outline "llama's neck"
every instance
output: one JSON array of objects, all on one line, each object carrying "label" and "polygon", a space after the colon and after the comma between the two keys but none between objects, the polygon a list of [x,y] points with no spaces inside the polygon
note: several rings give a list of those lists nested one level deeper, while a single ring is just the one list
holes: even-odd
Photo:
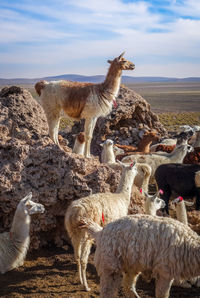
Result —
[{"label": "llama's neck", "polygon": [[122,70],[116,67],[116,65],[112,64],[111,65],[109,69],[105,80],[102,84],[103,88],[102,94],[110,101],[114,100],[117,96],[119,91],[121,79]]},{"label": "llama's neck", "polygon": [[186,208],[184,201],[180,201],[182,202],[177,203],[176,208],[176,214],[177,220],[187,225],[188,225],[187,213]]},{"label": "llama's neck", "polygon": [[149,153],[150,151],[150,146],[152,142],[151,140],[143,139],[142,139],[138,145],[138,151],[144,152],[145,153]]},{"label": "llama's neck", "polygon": [[73,151],[72,152],[77,154],[84,155],[85,142],[81,143],[76,139],[74,144]]},{"label": "llama's neck", "polygon": [[129,171],[126,170],[122,172],[122,174],[118,187],[116,191],[116,193],[122,193],[126,194],[130,197],[131,195],[132,187],[136,173],[133,171],[132,173],[129,169]]},{"label": "llama's neck", "polygon": [[156,216],[156,209],[154,204],[149,202],[148,200],[144,202],[146,203],[144,205],[145,213],[145,214],[152,215],[152,216]]},{"label": "llama's neck", "polygon": [[185,156],[187,152],[188,151],[181,149],[183,150],[178,149],[176,150],[175,148],[175,151],[171,151],[173,152],[168,155],[171,157],[171,161],[169,162],[171,162],[174,163],[172,162],[178,163],[182,163]]},{"label": "llama's neck", "polygon": [[103,149],[102,154],[102,163],[115,163],[115,157],[114,153],[113,148],[112,146],[108,146],[108,147],[105,148],[107,149]]},{"label": "llama's neck", "polygon": [[21,243],[25,241],[29,236],[30,227],[30,223],[31,219],[29,215],[21,214],[23,213],[19,210],[16,210],[12,224],[10,232],[10,236],[13,241],[21,242]]}]

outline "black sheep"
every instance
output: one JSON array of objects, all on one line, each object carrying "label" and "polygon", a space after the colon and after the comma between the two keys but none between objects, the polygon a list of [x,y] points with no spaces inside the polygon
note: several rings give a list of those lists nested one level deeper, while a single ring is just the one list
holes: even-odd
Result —
[{"label": "black sheep", "polygon": [[196,197],[196,210],[200,210],[200,165],[196,164],[185,164],[171,163],[169,164],[165,164],[161,165],[156,169],[155,176],[156,181],[159,189],[163,190],[161,197],[166,203],[165,209],[168,214],[168,205],[171,194],[174,192],[181,196],[185,199],[186,198]]}]

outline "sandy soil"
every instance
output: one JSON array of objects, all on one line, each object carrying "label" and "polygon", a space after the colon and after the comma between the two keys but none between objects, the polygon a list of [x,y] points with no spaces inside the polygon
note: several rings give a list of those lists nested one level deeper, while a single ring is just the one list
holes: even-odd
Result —
[{"label": "sandy soil", "polygon": [[[1,276],[0,285],[0,297],[48,297],[67,297],[71,298],[84,297],[92,298],[99,297],[99,280],[93,262],[94,254],[91,254],[87,272],[89,286],[91,287],[91,292],[87,293],[85,292],[79,283],[76,269],[76,265],[73,258],[73,252],[71,247],[65,246],[62,248],[55,248],[51,247],[38,251],[29,254],[25,263],[24,266],[5,274]],[[195,298],[200,297],[200,289],[194,288],[188,289],[184,289],[177,287],[173,287],[171,291],[171,298],[182,298],[191,297]],[[140,279],[137,285],[138,292],[141,298],[154,298],[154,282],[146,283]],[[119,291],[119,297],[123,297],[122,291]]]}]

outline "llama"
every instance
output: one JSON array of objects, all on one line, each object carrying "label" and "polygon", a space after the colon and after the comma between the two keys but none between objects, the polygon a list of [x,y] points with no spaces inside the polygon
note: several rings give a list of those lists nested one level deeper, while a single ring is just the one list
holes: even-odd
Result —
[{"label": "llama", "polygon": [[[188,220],[186,206],[190,206],[190,207],[195,203],[186,201],[180,196],[175,199],[171,201],[170,205],[170,209],[175,210],[176,214],[176,219],[186,225],[188,225]],[[180,286],[184,288],[191,288],[191,285],[196,285],[194,286],[200,287],[200,277],[197,277],[190,279],[187,281],[186,280],[180,281],[174,280],[173,285],[178,286]]]},{"label": "llama", "polygon": [[144,208],[145,210],[145,214],[150,214],[148,215],[156,216],[156,214],[157,210],[161,209],[165,207],[165,203],[163,199],[158,198],[160,191],[158,191],[155,195],[151,196],[144,192],[146,200],[145,201]]},{"label": "llama", "polygon": [[84,154],[86,157],[90,157],[90,144],[97,119],[101,116],[106,116],[111,112],[113,103],[114,103],[119,91],[121,78],[122,70],[132,70],[136,67],[133,63],[123,58],[124,52],[118,57],[113,60],[107,60],[111,64],[104,82],[99,84],[84,83],[65,81],[49,82],[43,81],[36,83],[35,88],[36,91],[40,97],[43,108],[46,114],[49,127],[49,134],[54,143],[59,146],[58,135],[61,109],[63,109],[67,116],[76,120],[85,119],[85,138],[86,140]]},{"label": "llama", "polygon": [[[122,170],[123,163],[122,163],[118,160],[119,161],[115,162],[116,156],[115,158],[114,147],[114,143],[112,140],[108,139],[103,143],[101,145],[103,148],[101,155],[101,162],[106,163],[113,169],[116,170]],[[151,168],[148,164],[142,163],[137,163],[137,174],[134,181],[133,187],[133,191],[135,190],[135,186],[136,186],[140,189],[141,187],[144,191],[148,192],[149,178],[150,180],[151,172]],[[117,147],[117,148],[121,150],[122,149]]]},{"label": "llama", "polygon": [[152,142],[156,142],[159,141],[160,137],[158,133],[153,131],[148,132],[150,131],[146,132],[142,135],[142,138],[139,143],[137,147],[130,146],[117,144],[114,146],[116,146],[124,150],[125,152],[124,154],[117,156],[117,159],[121,160],[124,157],[128,155],[140,153],[149,153],[150,151],[150,146]]},{"label": "llama", "polygon": [[[184,158],[188,151],[194,150],[191,146],[187,145],[182,145],[177,147],[176,147],[172,153],[160,152],[160,154],[154,154],[152,153],[144,155],[141,154],[131,155],[124,158],[122,160],[123,163],[129,163],[130,161],[134,161],[140,163],[146,163],[151,166],[152,171],[151,176],[151,178],[153,178],[156,170],[159,165],[163,164],[174,163],[174,162],[178,163],[182,163]],[[159,187],[160,190],[163,187]]]},{"label": "llama", "polygon": [[132,185],[135,177],[137,173],[136,165],[131,164],[127,166],[123,165],[122,175],[117,189],[115,193],[105,192],[107,193],[98,193],[73,201],[66,211],[65,218],[65,227],[71,239],[74,250],[75,259],[77,264],[79,275],[80,281],[85,287],[86,291],[90,290],[87,283],[86,274],[86,269],[89,255],[93,240],[89,236],[88,238],[88,233],[79,228],[80,223],[80,219],[85,217],[94,221],[101,225],[104,225],[110,222],[127,214],[131,196]]},{"label": "llama", "polygon": [[77,135],[76,136],[74,146],[72,152],[80,155],[84,155],[85,141],[85,136],[84,132],[81,132]]},{"label": "llama", "polygon": [[200,165],[194,164],[186,164],[171,163],[167,164],[163,164],[158,167],[155,172],[155,177],[158,188],[163,190],[161,197],[166,203],[165,209],[167,213],[169,213],[168,208],[169,200],[173,192],[174,192],[180,195],[184,198],[196,197],[196,210],[200,210]]},{"label": "llama", "polygon": [[156,280],[156,298],[168,298],[171,286],[174,279],[183,280],[200,275],[200,237],[187,226],[173,219],[169,218],[138,214],[126,216],[108,224],[103,229],[96,223],[90,222],[83,220],[82,227],[88,231],[96,241],[95,264],[100,280],[100,298],[116,297],[114,296],[122,280],[122,272],[126,273],[123,277],[123,285],[130,298],[133,294],[137,297],[139,297],[136,291],[136,284],[138,273],[148,270],[151,271]]},{"label": "llama", "polygon": [[12,224],[10,232],[5,232],[0,235],[0,271],[2,274],[13,269],[23,265],[29,247],[30,239],[29,232],[30,228],[30,224],[31,220],[30,215],[37,213],[43,213],[45,209],[43,205],[36,203],[31,200],[32,196],[32,193],[30,193],[20,201],[15,212],[14,218]]}]

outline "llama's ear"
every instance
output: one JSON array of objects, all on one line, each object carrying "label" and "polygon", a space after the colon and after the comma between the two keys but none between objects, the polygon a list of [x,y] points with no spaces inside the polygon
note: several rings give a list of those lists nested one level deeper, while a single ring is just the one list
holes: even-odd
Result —
[{"label": "llama's ear", "polygon": [[112,64],[113,61],[112,60],[108,60],[106,61],[110,64]]},{"label": "llama's ear", "polygon": [[194,205],[194,202],[184,201],[185,205],[189,207],[190,205],[190,207]]},{"label": "llama's ear", "polygon": [[147,199],[149,196],[147,192],[145,191],[144,190],[144,194]]},{"label": "llama's ear", "polygon": [[32,192],[31,192],[21,200],[25,203],[30,200],[31,200],[32,196]]},{"label": "llama's ear", "polygon": [[119,60],[124,56],[125,52],[125,50],[120,56],[119,54],[118,60]]}]

